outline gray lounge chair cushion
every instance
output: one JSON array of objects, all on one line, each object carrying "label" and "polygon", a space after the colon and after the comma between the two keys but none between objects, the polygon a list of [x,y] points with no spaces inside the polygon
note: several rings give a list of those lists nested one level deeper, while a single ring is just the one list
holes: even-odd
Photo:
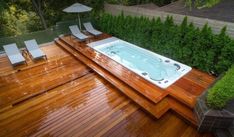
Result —
[{"label": "gray lounge chair cushion", "polygon": [[101,34],[103,33],[97,30],[87,30],[88,32],[96,36]]},{"label": "gray lounge chair cushion", "polygon": [[81,33],[77,33],[72,35],[74,35],[74,36],[81,40],[84,40],[89,37]]},{"label": "gray lounge chair cushion", "polygon": [[25,62],[25,58],[21,55],[23,54],[16,54],[14,55],[8,56],[8,57],[10,61],[12,65],[13,63],[13,65]]},{"label": "gray lounge chair cushion", "polygon": [[46,55],[44,53],[39,47],[35,39],[31,39],[33,40],[24,41],[25,44],[27,49],[31,55],[32,55],[33,59],[45,57]]},{"label": "gray lounge chair cushion", "polygon": [[45,54],[41,51],[43,50],[38,49],[34,49],[36,50],[31,50],[30,53],[34,59],[39,58],[41,58],[45,56]]},{"label": "gray lounge chair cushion", "polygon": [[72,36],[73,35],[79,39],[80,40],[86,40],[84,39],[88,38],[88,36],[83,34],[79,29],[77,25],[71,25],[73,26],[69,26],[70,31],[72,32]]},{"label": "gray lounge chair cushion", "polygon": [[93,28],[92,24],[89,22],[88,22],[83,24],[86,30],[87,31],[92,34],[96,36],[101,34],[103,33]]},{"label": "gray lounge chair cushion", "polygon": [[17,47],[18,46],[14,43],[6,45],[3,46],[3,47],[12,65],[18,64],[24,62],[25,62],[25,58],[23,57],[21,53]]}]

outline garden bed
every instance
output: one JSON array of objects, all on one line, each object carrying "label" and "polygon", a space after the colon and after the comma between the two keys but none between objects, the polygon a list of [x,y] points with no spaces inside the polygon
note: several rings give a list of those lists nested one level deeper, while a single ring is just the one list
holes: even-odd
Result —
[{"label": "garden bed", "polygon": [[227,71],[223,77],[220,76],[211,86],[211,87],[206,90],[197,100],[197,102],[195,108],[195,112],[197,116],[198,120],[198,130],[202,132],[203,131],[213,131],[217,129],[226,129],[230,127],[233,123],[234,117],[234,93],[233,86],[234,80],[233,75],[234,71],[234,67],[233,67]]},{"label": "garden bed", "polygon": [[229,109],[225,109],[217,110],[209,108],[206,104],[207,91],[202,96],[198,98],[197,103],[194,110],[197,116],[198,120],[198,131],[202,132],[213,131],[217,129],[225,129],[230,127],[231,126],[234,119],[234,113],[230,112],[230,110]]}]

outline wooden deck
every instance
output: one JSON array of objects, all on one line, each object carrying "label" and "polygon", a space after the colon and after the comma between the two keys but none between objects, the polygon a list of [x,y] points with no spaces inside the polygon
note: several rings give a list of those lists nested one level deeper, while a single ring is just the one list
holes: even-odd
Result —
[{"label": "wooden deck", "polygon": [[[187,74],[175,83],[166,89],[162,89],[156,86],[135,74],[135,73],[130,71],[126,68],[102,54],[95,51],[91,48],[86,45],[86,43],[81,43],[77,41],[77,39],[66,36],[67,37],[62,37],[58,40],[56,40],[57,44],[64,48],[80,60],[86,64],[100,74],[107,80],[117,87],[121,91],[126,95],[152,114],[157,118],[159,118],[170,109],[175,111],[196,126],[197,122],[193,112],[193,108],[196,102],[196,98],[213,82],[214,79],[215,78],[207,74],[194,69]],[[93,41],[110,37],[109,35],[104,34],[98,38],[94,39]]]},{"label": "wooden deck", "polygon": [[[11,136],[101,136],[137,136],[152,137],[150,136],[167,137],[171,136],[176,137],[182,136],[185,137],[213,136],[209,134],[201,134],[197,133],[195,127],[186,122],[178,115],[172,111],[168,111],[158,120],[144,110],[138,105],[132,101],[132,98],[126,97],[129,95],[138,99],[142,99],[140,94],[131,91],[135,90],[120,81],[106,71],[102,73],[99,65],[88,59],[84,56],[74,51],[74,57],[55,44],[51,44],[42,48],[48,57],[48,60],[40,60],[36,62],[32,62],[26,55],[28,65],[22,65],[13,69],[5,55],[0,57],[0,136],[4,137]],[[159,104],[165,108],[168,104],[168,99],[172,103],[174,98],[168,98]],[[195,74],[200,72],[194,70],[194,74],[189,75],[192,79]],[[115,88],[115,85],[118,84],[120,89]],[[149,108],[153,105],[146,103]],[[120,91],[125,91],[124,94]],[[104,79],[105,76],[109,76]]]}]

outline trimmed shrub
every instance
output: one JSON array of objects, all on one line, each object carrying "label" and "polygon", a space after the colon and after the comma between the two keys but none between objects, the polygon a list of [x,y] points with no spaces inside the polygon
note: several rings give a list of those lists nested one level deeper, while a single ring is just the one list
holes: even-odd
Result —
[{"label": "trimmed shrub", "polygon": [[208,92],[207,102],[209,106],[210,107],[215,109],[219,109],[224,108],[227,103],[231,100],[234,99],[234,66],[228,70],[225,74],[223,78],[216,83]]},{"label": "trimmed shrub", "polygon": [[181,25],[174,24],[172,16],[167,18],[163,23],[160,18],[154,19],[150,19],[143,17],[138,17],[124,16],[123,14],[118,16],[114,16],[104,13],[100,17],[95,18],[96,26],[101,30],[112,35],[120,38],[157,53],[168,57],[191,66],[215,75],[218,75],[226,71],[230,68],[234,61],[234,40],[231,39],[225,34],[226,28],[223,28],[220,34],[216,35],[212,33],[211,28],[206,24],[201,30],[195,27],[192,23],[188,25],[187,18],[185,18]]}]

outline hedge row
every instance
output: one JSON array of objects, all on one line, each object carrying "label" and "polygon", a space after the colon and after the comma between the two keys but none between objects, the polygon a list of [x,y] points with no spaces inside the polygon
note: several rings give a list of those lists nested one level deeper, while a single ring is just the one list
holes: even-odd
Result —
[{"label": "hedge row", "polygon": [[168,17],[163,23],[160,18],[151,20],[147,18],[143,17],[134,17],[121,15],[117,16],[113,16],[105,13],[100,15],[100,17],[96,17],[95,20],[97,27],[104,32],[111,34],[124,40],[128,41],[137,45],[168,57],[193,67],[213,74],[218,75],[224,72],[230,68],[234,61],[234,40],[233,40],[225,34],[226,28],[223,28],[220,34],[216,35],[212,33],[211,28],[205,25],[201,30],[197,28],[192,24],[188,24],[186,17],[180,26],[174,24],[172,17]]},{"label": "hedge row", "polygon": [[223,78],[216,83],[208,92],[207,102],[209,106],[215,109],[219,109],[224,108],[227,103],[231,100],[234,99],[234,65],[232,68],[227,71]]}]

